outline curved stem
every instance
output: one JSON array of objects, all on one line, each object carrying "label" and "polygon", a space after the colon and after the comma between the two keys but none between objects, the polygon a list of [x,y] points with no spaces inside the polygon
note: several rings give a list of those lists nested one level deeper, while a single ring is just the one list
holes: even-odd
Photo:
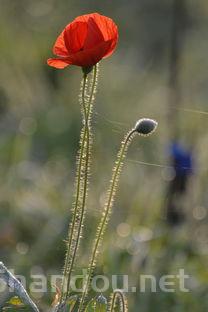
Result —
[{"label": "curved stem", "polygon": [[88,273],[86,278],[86,282],[84,286],[84,288],[81,299],[80,304],[79,310],[77,310],[81,312],[84,311],[84,307],[86,299],[87,294],[89,290],[91,277],[95,266],[96,264],[97,258],[99,251],[99,247],[103,237],[103,235],[105,231],[110,214],[111,207],[112,207],[116,192],[118,182],[123,163],[127,150],[132,138],[135,133],[135,129],[132,129],[126,136],[123,142],[122,143],[120,150],[117,156],[117,158],[110,183],[110,188],[109,188],[107,200],[105,206],[103,215],[99,224],[95,241],[90,262],[88,269]]},{"label": "curved stem", "polygon": [[118,300],[119,306],[119,311],[122,312],[127,312],[128,310],[127,300],[126,299],[124,295],[121,290],[115,290],[112,296],[112,297],[108,311],[109,312],[114,312],[116,307],[117,302]]}]

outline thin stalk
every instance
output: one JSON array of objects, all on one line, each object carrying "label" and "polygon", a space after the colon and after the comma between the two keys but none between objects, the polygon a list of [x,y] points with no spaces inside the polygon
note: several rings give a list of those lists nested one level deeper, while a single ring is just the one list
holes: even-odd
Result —
[{"label": "thin stalk", "polygon": [[[81,237],[81,232],[83,224],[84,216],[85,205],[87,194],[87,189],[89,172],[90,152],[90,138],[91,134],[89,125],[92,108],[96,86],[97,76],[97,68],[95,65],[90,94],[88,98],[87,91],[87,76],[88,75],[84,74],[83,79],[81,86],[81,94],[80,99],[82,108],[83,116],[83,128],[81,132],[80,147],[80,151],[78,157],[77,172],[76,185],[75,202],[73,206],[73,217],[71,225],[69,229],[67,248],[64,270],[63,274],[64,276],[60,301],[60,305],[67,296],[69,292],[70,282],[71,275],[73,270],[75,259]],[[64,288],[65,284],[67,287],[66,292]]]},{"label": "thin stalk", "polygon": [[[86,203],[87,195],[88,182],[90,166],[91,143],[91,134],[90,117],[92,109],[93,102],[93,98],[95,91],[96,87],[97,73],[97,69],[95,65],[94,70],[93,79],[89,102],[85,111],[85,121],[84,142],[85,140],[85,135],[86,137],[86,150],[85,161],[83,170],[84,174],[83,181],[83,189],[82,200],[80,209],[79,214],[80,218],[78,223],[78,227],[76,233],[75,244],[72,256],[72,259],[67,279],[67,287],[66,294],[68,295],[69,290],[70,286],[70,280],[79,245],[81,238],[81,234],[83,226],[84,220]],[[84,102],[83,100],[83,104],[84,106]]]},{"label": "thin stalk", "polygon": [[[82,165],[82,161],[84,149],[84,137],[81,132],[80,147],[81,145],[81,147],[78,158],[77,176],[76,189],[76,197],[74,207],[72,213],[73,211],[73,217],[72,221],[70,229],[69,227],[67,246],[67,249],[64,268],[63,277],[62,288],[60,302],[61,303],[63,299],[65,291],[64,290],[68,268],[68,264],[70,260],[72,245],[73,238],[76,225],[76,221],[78,209],[78,204],[81,186],[81,179]],[[84,102],[86,86],[87,82],[87,75],[84,74],[83,79],[81,86],[82,89],[81,96]],[[82,108],[85,113],[85,103],[82,107]]]},{"label": "thin stalk", "polygon": [[124,141],[123,140],[121,147],[116,159],[115,166],[113,170],[112,177],[110,181],[110,185],[104,210],[103,215],[100,222],[98,226],[97,233],[95,241],[92,252],[90,263],[88,268],[88,272],[81,299],[79,308],[79,312],[84,312],[86,298],[89,291],[91,278],[93,273],[93,271],[97,261],[97,257],[99,252],[99,248],[108,222],[110,215],[111,210],[114,200],[116,193],[119,178],[127,151],[129,145],[133,136],[135,133],[135,128],[126,134]]},{"label": "thin stalk", "polygon": [[109,307],[108,312],[114,312],[117,305],[118,303],[119,307],[119,312],[128,312],[128,304],[126,299],[124,295],[121,290],[115,290],[113,294],[112,295]]}]

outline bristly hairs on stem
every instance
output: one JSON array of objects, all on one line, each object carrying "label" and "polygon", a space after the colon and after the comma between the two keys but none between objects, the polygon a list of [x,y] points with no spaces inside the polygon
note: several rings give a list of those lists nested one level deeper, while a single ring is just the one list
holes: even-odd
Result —
[{"label": "bristly hairs on stem", "polygon": [[[113,294],[111,295],[111,299],[109,303],[109,308],[108,306],[107,312],[112,312],[116,311],[123,312],[128,312],[128,303],[126,298],[124,294],[121,290],[117,289],[118,290],[114,290]],[[115,309],[118,307],[118,310]]]},{"label": "bristly hairs on stem", "polygon": [[86,204],[88,184],[90,164],[92,140],[91,125],[91,121],[92,109],[95,97],[96,89],[97,85],[98,71],[98,64],[94,66],[94,67],[90,84],[88,88],[88,78],[86,73],[84,73],[83,78],[81,85],[80,98],[79,96],[83,118],[83,127],[81,131],[80,140],[80,149],[78,153],[77,160],[77,165],[75,187],[75,201],[72,208],[72,221],[69,228],[67,244],[67,249],[64,268],[63,277],[61,296],[60,300],[60,304],[62,304],[69,294],[70,286],[70,282],[71,276],[73,269],[82,234]]},{"label": "bristly hairs on stem", "polygon": [[107,199],[104,208],[103,214],[100,222],[97,229],[97,232],[89,264],[85,283],[83,287],[83,292],[81,298],[79,309],[78,311],[81,312],[85,311],[86,300],[90,287],[91,278],[96,264],[100,246],[111,213],[111,209],[113,204],[116,193],[117,188],[120,175],[125,157],[130,143],[137,130],[133,129],[128,132],[121,144],[120,150],[118,153],[114,168],[113,167],[112,177],[110,181],[110,185],[109,189],[107,193]]},{"label": "bristly hairs on stem", "polygon": [[[84,220],[86,209],[86,203],[88,192],[89,177],[91,158],[92,139],[91,126],[91,121],[92,107],[95,97],[97,82],[98,72],[97,65],[95,65],[92,79],[90,89],[90,93],[86,110],[84,112],[84,122],[85,120],[84,129],[84,150],[85,152],[83,156],[83,180],[81,185],[83,194],[80,195],[80,208],[78,205],[79,213],[79,218],[77,226],[77,231],[76,235],[74,248],[72,256],[71,270],[69,271],[68,278],[67,290],[66,292],[69,296],[70,279],[79,246],[82,235],[82,231],[84,224]],[[85,139],[85,128],[86,130],[86,142]]]},{"label": "bristly hairs on stem", "polygon": [[130,144],[134,136],[137,134],[144,136],[150,135],[154,132],[157,127],[158,123],[154,120],[146,118],[144,118],[137,121],[134,128],[127,133],[123,141],[122,141],[112,173],[112,177],[110,181],[110,185],[107,194],[106,202],[105,202],[103,214],[97,229],[96,237],[94,243],[88,268],[86,279],[84,285],[79,307],[78,312],[84,312],[85,310],[87,296],[90,289],[90,284],[93,273],[96,265],[100,247],[110,216],[117,189],[120,175],[127,152]]}]

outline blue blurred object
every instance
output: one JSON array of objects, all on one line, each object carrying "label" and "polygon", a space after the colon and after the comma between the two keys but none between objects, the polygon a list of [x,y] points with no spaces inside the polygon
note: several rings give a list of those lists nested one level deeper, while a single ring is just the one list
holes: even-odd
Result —
[{"label": "blue blurred object", "polygon": [[173,179],[169,182],[167,190],[166,202],[167,216],[167,220],[170,225],[177,225],[185,221],[185,215],[183,209],[183,200],[186,193],[187,188],[190,175],[193,173],[193,160],[192,153],[191,149],[188,149],[180,143],[176,141],[171,143],[169,148],[170,154],[171,164],[174,169],[174,175]]},{"label": "blue blurred object", "polygon": [[180,176],[183,175],[189,175],[193,173],[193,162],[192,155],[191,151],[183,147],[182,145],[175,141],[175,142],[172,143],[170,151],[171,156],[172,160],[172,164],[175,170],[175,174]]}]

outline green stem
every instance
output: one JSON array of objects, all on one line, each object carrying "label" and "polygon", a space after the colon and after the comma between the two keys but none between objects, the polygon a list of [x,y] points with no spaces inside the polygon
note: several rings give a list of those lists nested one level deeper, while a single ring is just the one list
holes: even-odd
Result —
[{"label": "green stem", "polygon": [[[68,296],[70,285],[70,280],[74,265],[81,237],[81,234],[83,226],[84,220],[86,201],[87,195],[87,191],[89,172],[90,158],[91,134],[90,123],[89,125],[93,101],[93,96],[95,92],[97,75],[97,69],[95,65],[94,70],[93,79],[91,91],[89,101],[87,108],[87,111],[85,107],[84,113],[85,117],[85,124],[84,137],[83,141],[85,142],[85,136],[86,138],[86,154],[84,166],[83,172],[84,170],[83,189],[83,195],[80,211],[79,213],[80,217],[77,230],[76,233],[75,244],[72,256],[72,259],[70,267],[67,278],[67,288],[66,293]],[[83,106],[85,106],[84,95],[83,93],[82,97],[83,101],[82,100]],[[78,204],[79,197],[77,197],[76,205],[77,204]],[[82,152],[79,159],[83,158]]]},{"label": "green stem", "polygon": [[92,254],[90,262],[88,269],[88,272],[81,299],[79,309],[78,311],[80,312],[84,311],[84,307],[87,295],[89,290],[91,277],[95,266],[96,264],[97,258],[99,251],[99,247],[101,243],[110,214],[111,207],[112,207],[116,192],[118,182],[123,163],[127,150],[132,138],[133,134],[135,134],[135,129],[132,129],[126,136],[122,144],[116,160],[114,169],[113,170],[112,178],[110,182],[110,187],[108,192],[107,203],[106,201],[104,212],[101,220],[98,227],[96,238],[93,248]]},{"label": "green stem", "polygon": [[[82,165],[82,161],[84,149],[84,135],[81,134],[80,144],[81,146],[78,164],[77,173],[78,171],[77,177],[76,194],[75,205],[74,203],[73,217],[72,221],[71,226],[69,229],[68,236],[67,249],[64,268],[63,277],[62,288],[60,300],[60,303],[62,303],[64,296],[65,292],[64,289],[66,281],[68,268],[68,264],[70,260],[72,245],[73,238],[76,224],[76,220],[78,209],[78,203],[81,185],[81,175],[82,169],[81,171]],[[85,94],[87,79],[87,75],[85,74],[83,75],[82,92],[82,96],[81,94],[82,100],[82,107],[85,117],[86,115],[85,100]]]},{"label": "green stem", "polygon": [[[83,115],[83,128],[81,132],[80,146],[80,150],[78,158],[76,185],[75,202],[73,206],[74,207],[72,212],[73,216],[72,222],[68,232],[68,236],[67,249],[64,269],[63,276],[62,288],[60,300],[60,306],[62,302],[63,303],[69,293],[71,275],[73,270],[76,255],[81,237],[81,232],[83,224],[84,219],[85,205],[87,194],[87,189],[89,172],[90,152],[90,136],[91,136],[89,123],[91,115],[92,108],[96,86],[97,76],[97,67],[95,64],[91,88],[90,96],[89,101],[86,94],[87,84],[87,74],[84,74],[83,79],[81,93],[81,103]],[[65,292],[65,286],[68,286]]]},{"label": "green stem", "polygon": [[108,312],[114,312],[116,307],[117,302],[118,300],[119,307],[119,311],[122,312],[127,312],[128,310],[127,300],[126,299],[123,293],[119,290],[115,290],[112,296],[111,303],[110,301],[110,306],[108,310]]}]

